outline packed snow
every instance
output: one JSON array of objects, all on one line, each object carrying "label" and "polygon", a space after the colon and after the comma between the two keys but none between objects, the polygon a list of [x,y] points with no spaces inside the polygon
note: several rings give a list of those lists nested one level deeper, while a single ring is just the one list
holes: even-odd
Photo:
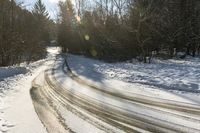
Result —
[{"label": "packed snow", "polygon": [[47,57],[47,58],[29,64],[23,63],[18,66],[9,67],[5,68],[0,68],[0,80],[1,78],[0,85],[0,133],[46,133],[46,129],[40,121],[36,113],[35,112],[32,102],[29,91],[31,87],[32,80],[40,73],[45,70],[54,62],[55,56],[58,52],[60,48],[51,47],[46,49],[49,53]]}]

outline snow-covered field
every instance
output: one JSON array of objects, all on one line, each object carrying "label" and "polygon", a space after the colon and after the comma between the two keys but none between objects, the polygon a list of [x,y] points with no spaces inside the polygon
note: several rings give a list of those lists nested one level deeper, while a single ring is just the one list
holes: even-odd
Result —
[{"label": "snow-covered field", "polygon": [[55,58],[55,54],[57,54],[59,49],[57,48],[48,48],[47,50],[49,53],[46,59],[40,60],[36,62],[34,62],[28,65],[25,63],[23,63],[19,66],[10,67],[4,68],[0,68],[0,123],[0,133],[46,133],[46,129],[45,128],[40,121],[36,113],[35,112],[29,92],[29,91],[31,87],[32,80],[40,73],[45,70],[53,63]]},{"label": "snow-covered field", "polygon": [[[183,95],[191,99],[200,103],[200,58],[188,58],[184,60],[178,60],[174,59],[166,60],[160,60],[156,59],[150,64],[146,64],[135,61],[134,63],[130,63],[126,62],[122,63],[107,63],[100,61],[87,58],[83,56],[68,55],[68,61],[69,65],[74,72],[81,77],[88,80],[88,77],[92,81],[97,81],[101,83],[126,89],[137,88],[157,90],[159,89],[169,91],[175,92],[177,94]],[[120,85],[118,84],[122,83],[119,81],[125,81]]]}]

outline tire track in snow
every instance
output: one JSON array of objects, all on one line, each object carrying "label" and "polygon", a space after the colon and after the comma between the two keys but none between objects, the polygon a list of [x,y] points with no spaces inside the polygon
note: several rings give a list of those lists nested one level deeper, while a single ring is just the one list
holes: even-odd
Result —
[{"label": "tire track in snow", "polygon": [[[59,104],[67,110],[69,110],[78,116],[102,130],[109,133],[116,132],[110,128],[100,123],[92,118],[96,118],[110,125],[118,128],[123,131],[130,133],[136,132],[155,132],[168,133],[166,132],[174,133],[178,132],[185,133],[191,132],[196,133],[200,132],[200,128],[192,127],[189,125],[182,125],[174,121],[169,121],[154,117],[148,114],[139,113],[139,112],[131,110],[127,110],[119,106],[115,106],[108,103],[106,104],[91,97],[77,92],[76,93],[72,92],[65,87],[65,88],[60,84],[54,76],[55,72],[54,67],[53,69],[45,72],[45,83],[44,87],[40,89],[42,95],[47,99],[48,103],[53,105]],[[198,105],[166,100],[132,93],[128,95],[124,93],[117,93],[113,90],[105,88],[99,88],[98,86],[92,85],[72,74],[68,68],[68,71],[64,71],[64,64],[63,67],[63,72],[76,82],[84,87],[86,86],[96,93],[99,93],[106,97],[116,100],[131,104],[133,106],[154,112],[174,118],[181,119],[188,122],[193,123],[200,123],[200,108]],[[58,113],[57,107],[55,105],[54,109]],[[62,119],[62,115],[58,115],[59,119]]]},{"label": "tire track in snow", "polygon": [[[141,116],[140,114],[131,114],[127,115],[126,113],[128,112],[124,112],[121,110],[116,110],[109,107],[106,107],[106,110],[103,110],[101,107],[100,109],[97,105],[100,104],[96,102],[96,103],[91,104],[91,99],[87,101],[87,99],[86,97],[79,94],[79,96],[71,95],[70,97],[73,97],[73,102],[74,101],[76,101],[74,99],[77,98],[80,105],[80,101],[84,103],[83,104],[82,106],[79,105],[79,106],[91,113],[101,114],[102,115],[104,119],[112,119],[116,121],[134,126],[143,129],[154,132],[160,131],[159,132],[187,132],[189,131],[198,132],[200,131],[192,128],[186,127],[176,124],[163,121],[156,120],[147,116],[145,119],[145,116]],[[55,82],[56,80],[57,79],[53,79],[51,82],[48,76],[46,76],[46,81],[47,79],[48,84],[51,84],[51,88],[54,88],[54,91],[63,97],[69,97],[70,94],[70,92],[68,92],[58,84],[57,83],[52,85],[52,81]],[[101,112],[105,112],[102,114],[96,110],[93,109],[98,109],[103,111]],[[73,103],[76,105],[78,105],[78,104],[79,103]],[[105,111],[106,112],[108,113],[106,115]],[[87,105],[87,109],[85,106]],[[90,107],[89,109],[88,107],[89,105]],[[167,112],[162,112],[165,113]],[[168,115],[170,114],[169,112]]]}]

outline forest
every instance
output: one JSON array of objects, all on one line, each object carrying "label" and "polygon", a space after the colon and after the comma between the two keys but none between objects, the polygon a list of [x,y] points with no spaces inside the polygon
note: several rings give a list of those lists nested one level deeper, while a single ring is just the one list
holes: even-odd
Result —
[{"label": "forest", "polygon": [[165,58],[172,58],[181,52],[182,54],[179,58],[183,58],[187,55],[195,56],[199,55],[200,51],[200,1],[196,0],[91,0],[76,0],[74,5],[71,0],[67,0],[59,3],[60,10],[58,22],[58,43],[63,49],[63,53],[67,50],[72,53],[82,54],[99,59],[102,59],[108,61],[120,61],[135,58],[144,62],[149,62],[153,56],[157,56]]},{"label": "forest", "polygon": [[45,47],[53,40],[57,40],[57,44],[62,47],[62,52],[69,52],[75,54],[82,54],[94,58],[107,61],[122,61],[137,58],[138,60],[146,63],[151,61],[152,57],[172,58],[177,56],[177,54],[182,53],[179,57],[183,58],[188,55],[197,56],[200,54],[200,1],[196,0],[76,0],[72,1],[70,0],[60,1],[58,5],[59,7],[58,15],[55,21],[51,19],[42,0],[38,0],[31,11],[26,9],[23,5],[12,0],[0,0],[0,66],[5,66],[17,64],[25,61],[29,62],[43,58],[46,56]]},{"label": "forest", "polygon": [[54,24],[55,23],[51,20],[50,20],[48,12],[47,12],[45,7],[41,1],[39,0],[34,6],[32,11],[29,11],[19,3],[18,3],[13,0],[9,1],[10,0],[0,0],[0,66],[6,66],[18,64],[25,61],[29,63],[29,62],[37,60],[45,57],[46,49],[46,45],[49,41],[51,37],[51,30]]}]

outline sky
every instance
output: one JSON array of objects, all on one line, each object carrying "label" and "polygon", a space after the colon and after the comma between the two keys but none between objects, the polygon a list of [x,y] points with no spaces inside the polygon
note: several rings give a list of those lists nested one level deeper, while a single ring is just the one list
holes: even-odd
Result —
[{"label": "sky", "polygon": [[[42,0],[42,1],[45,5],[49,13],[51,18],[54,19],[56,19],[56,15],[58,11],[58,2],[61,1],[65,1],[63,0]],[[37,0],[15,0],[18,2],[23,2],[23,6],[30,10],[31,10],[34,4]]]}]

